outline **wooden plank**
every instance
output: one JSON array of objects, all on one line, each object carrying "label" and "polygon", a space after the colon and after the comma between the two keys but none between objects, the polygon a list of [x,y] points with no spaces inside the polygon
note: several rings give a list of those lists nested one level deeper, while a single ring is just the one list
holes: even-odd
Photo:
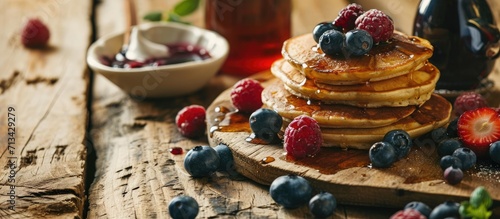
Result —
[{"label": "wooden plank", "polygon": [[[208,144],[206,138],[192,140],[180,136],[173,123],[177,111],[184,106],[194,104],[208,106],[218,94],[233,84],[237,79],[219,75],[204,89],[192,95],[176,98],[152,100],[133,100],[100,75],[96,75],[93,94],[91,135],[97,156],[95,180],[90,189],[88,218],[138,218],[145,217],[168,218],[167,205],[169,200],[178,194],[186,194],[194,197],[201,205],[199,217],[260,217],[281,218],[310,217],[306,207],[292,211],[282,209],[274,203],[268,194],[267,188],[245,178],[235,178],[223,173],[219,173],[207,179],[193,179],[184,170],[182,166],[183,155],[173,155],[168,152],[169,148],[180,147],[185,151],[195,146]],[[120,4],[115,1],[104,1],[97,7],[98,35],[119,30],[123,27],[120,18],[122,13]],[[393,211],[379,211],[370,207],[360,212],[358,207],[340,206],[334,218],[359,218],[367,215],[386,219]],[[141,1],[142,8],[138,11],[139,18],[149,10],[145,5],[152,8],[165,8],[164,1]],[[304,25],[308,28],[324,18],[316,18]],[[314,6],[320,8],[319,4]]]},{"label": "wooden plank", "polygon": [[[232,85],[237,79],[219,75],[204,89],[196,94],[177,98],[150,100],[133,100],[100,75],[96,75],[93,93],[91,136],[93,140],[97,156],[95,180],[90,189],[90,207],[88,213],[88,218],[124,218],[147,217],[166,218],[168,213],[166,209],[169,200],[176,195],[185,194],[192,196],[201,204],[200,217],[259,217],[282,218],[307,218],[311,216],[305,207],[294,210],[286,210],[276,205],[270,198],[267,192],[268,187],[256,183],[246,178],[235,178],[221,172],[204,179],[192,179],[182,168],[182,155],[169,154],[169,148],[180,147],[185,151],[197,145],[209,144],[205,138],[191,140],[180,136],[173,123],[177,111],[184,106],[194,104],[208,106],[219,93]],[[326,0],[304,1],[295,0],[294,4],[293,21],[294,35],[308,32],[316,23],[333,19],[346,2],[334,3]],[[124,29],[122,2],[107,0],[100,3],[97,10],[98,36]],[[336,213],[332,218],[388,218],[396,209],[340,205]],[[173,5],[172,1],[149,0],[138,3],[138,18],[153,10],[166,10]],[[189,18],[196,25],[202,25],[199,19],[203,17],[196,14]],[[405,16],[405,13],[398,13],[396,17]]]},{"label": "wooden plank", "polygon": [[[86,110],[89,80],[85,58],[91,35],[91,24],[89,19],[91,12],[91,1],[50,0],[34,1],[0,0],[0,25],[2,29],[0,49],[3,54],[0,58],[0,131],[1,140],[0,163],[2,170],[0,174],[0,218],[82,218],[84,199],[85,162],[87,155],[86,142],[87,108]],[[20,31],[27,19],[32,17],[38,17],[48,25],[51,35],[48,48],[43,49],[26,49],[21,45]],[[8,137],[15,138],[13,148],[7,148]],[[15,135],[11,136],[7,134],[7,127],[15,128]],[[14,117],[16,122],[9,124],[7,121]],[[12,107],[11,114],[8,107]]]}]

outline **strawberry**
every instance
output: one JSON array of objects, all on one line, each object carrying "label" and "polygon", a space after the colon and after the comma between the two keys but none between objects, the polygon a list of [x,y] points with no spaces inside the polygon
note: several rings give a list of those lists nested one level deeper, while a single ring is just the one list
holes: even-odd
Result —
[{"label": "strawberry", "polygon": [[23,27],[22,32],[21,40],[23,45],[27,47],[33,48],[42,47],[46,46],[50,37],[50,32],[48,28],[40,19],[34,18],[33,19],[29,19],[25,26]]},{"label": "strawberry", "polygon": [[489,149],[489,145],[494,142],[500,140],[500,118],[498,113],[494,109],[486,107],[482,107],[475,110],[466,111],[459,117],[457,126],[458,132],[459,137],[466,147],[470,148],[479,157],[487,155]]}]

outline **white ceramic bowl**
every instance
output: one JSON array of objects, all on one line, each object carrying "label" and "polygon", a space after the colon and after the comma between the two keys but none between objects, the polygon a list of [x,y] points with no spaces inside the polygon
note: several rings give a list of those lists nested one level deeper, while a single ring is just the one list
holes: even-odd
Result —
[{"label": "white ceramic bowl", "polygon": [[102,75],[115,84],[131,96],[147,98],[168,97],[184,95],[194,92],[200,89],[217,73],[227,56],[229,48],[227,40],[215,32],[189,25],[167,22],[161,23],[145,23],[140,25],[139,28],[144,31],[143,36],[155,43],[163,44],[167,44],[179,42],[186,42],[191,44],[200,46],[208,51],[211,57],[201,61],[193,61],[182,63],[159,66],[155,67],[151,66],[139,68],[126,69],[122,68],[114,68],[105,65],[99,61],[103,56],[112,57],[121,49],[123,42],[123,33],[111,34],[100,38],[89,47],[87,55],[87,62],[89,66],[93,71]]}]

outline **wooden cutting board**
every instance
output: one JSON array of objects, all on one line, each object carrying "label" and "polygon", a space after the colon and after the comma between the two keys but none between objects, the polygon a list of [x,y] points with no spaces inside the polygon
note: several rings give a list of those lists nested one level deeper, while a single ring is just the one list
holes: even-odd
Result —
[{"label": "wooden cutting board", "polygon": [[[383,169],[371,168],[367,151],[359,150],[346,150],[327,148],[322,148],[320,153],[313,158],[308,158],[301,160],[292,160],[284,155],[284,150],[282,144],[265,145],[250,140],[251,131],[248,124],[248,115],[236,112],[230,101],[230,88],[219,95],[207,109],[207,119],[210,144],[214,146],[221,143],[228,145],[231,149],[235,160],[235,169],[243,175],[261,184],[270,185],[274,179],[282,175],[291,174],[301,175],[309,180],[315,189],[328,191],[335,195],[339,202],[346,204],[391,207],[402,207],[409,202],[417,200],[435,206],[447,200],[460,201],[467,200],[471,192],[478,186],[483,186],[491,193],[496,211],[500,210],[500,165],[495,165],[490,163],[478,164],[474,169],[466,171],[463,181],[457,185],[450,185],[444,182],[435,145],[430,139],[423,137],[415,140],[415,144],[409,156],[397,162],[389,168]],[[266,81],[273,77],[270,73],[266,72],[255,77],[266,85]]]}]

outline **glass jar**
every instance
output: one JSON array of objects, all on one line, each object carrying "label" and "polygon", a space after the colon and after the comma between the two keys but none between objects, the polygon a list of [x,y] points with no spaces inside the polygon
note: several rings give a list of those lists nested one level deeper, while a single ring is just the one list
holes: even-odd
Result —
[{"label": "glass jar", "polygon": [[291,0],[205,0],[205,24],[206,28],[217,32],[223,36],[228,40],[230,47],[229,55],[222,68],[222,73],[240,76],[244,77],[261,71],[268,70],[274,61],[281,58],[281,50],[283,42],[291,37],[291,15],[292,5]]}]

